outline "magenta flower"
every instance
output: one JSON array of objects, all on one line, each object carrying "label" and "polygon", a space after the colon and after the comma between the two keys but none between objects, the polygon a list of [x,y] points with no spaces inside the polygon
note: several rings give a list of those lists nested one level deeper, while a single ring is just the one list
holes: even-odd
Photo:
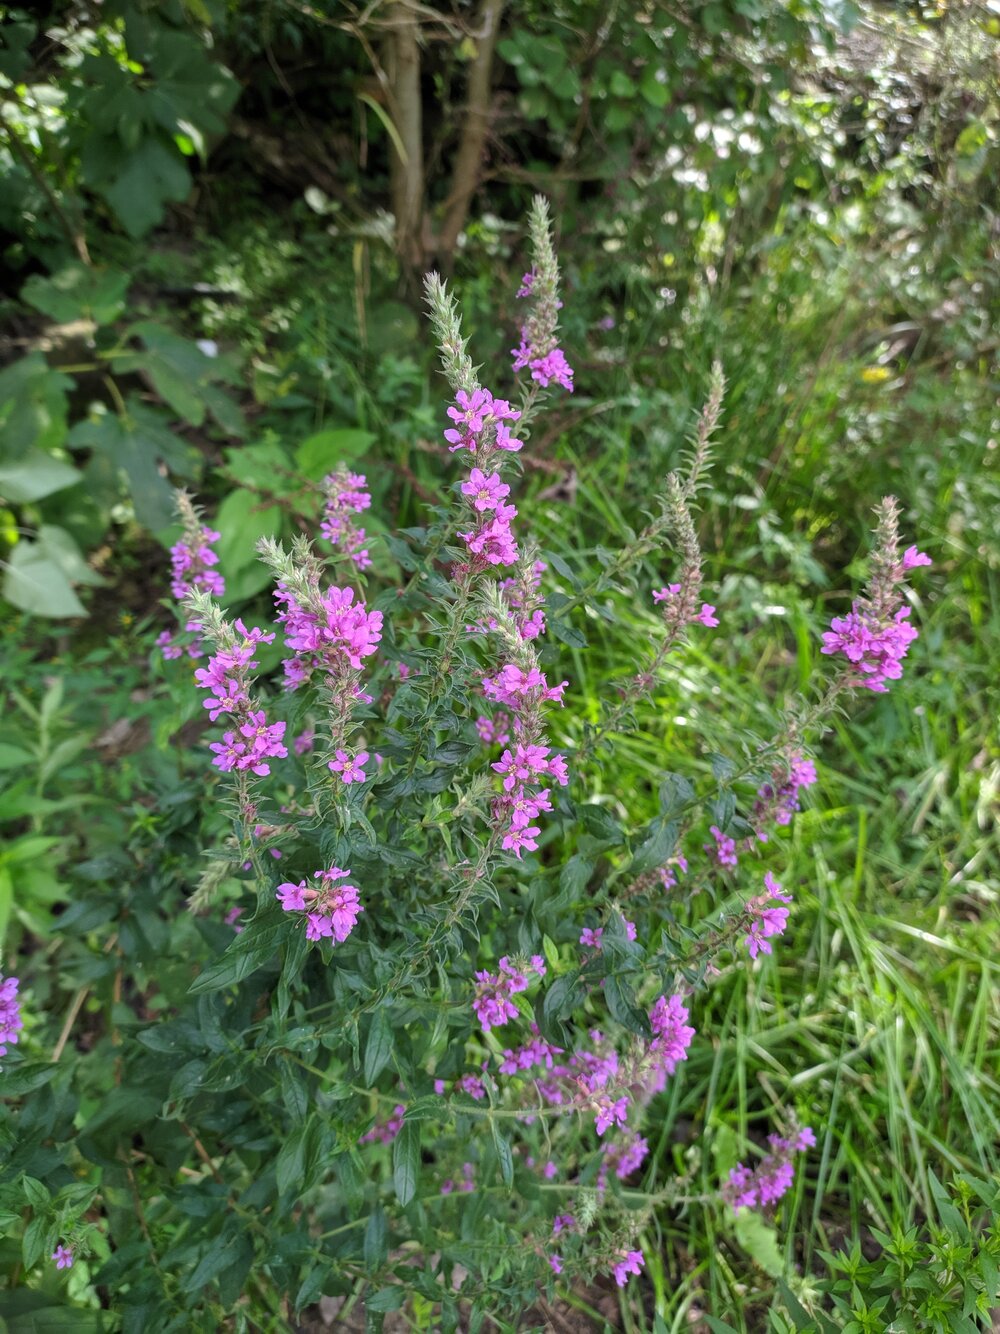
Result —
[{"label": "magenta flower", "polygon": [[625,1126],[627,1121],[628,1107],[628,1098],[623,1096],[615,1100],[608,1095],[604,1095],[595,1102],[595,1124],[598,1136],[603,1136],[612,1125]]},{"label": "magenta flower", "polygon": [[376,1122],[372,1129],[359,1139],[359,1144],[365,1144],[377,1141],[388,1144],[397,1136],[402,1126],[406,1108],[402,1105],[397,1105],[394,1109],[393,1114],[383,1122]]},{"label": "magenta flower", "polygon": [[57,1269],[67,1269],[73,1266],[74,1258],[74,1253],[72,1247],[60,1243],[52,1254],[51,1258],[55,1263]]},{"label": "magenta flower", "polygon": [[722,1191],[723,1197],[734,1209],[762,1207],[776,1203],[790,1188],[794,1180],[793,1155],[815,1145],[815,1133],[808,1127],[802,1127],[790,1139],[773,1133],[768,1138],[771,1151],[761,1161],[754,1171],[740,1163],[729,1172],[728,1180]]},{"label": "magenta flower", "polygon": [[510,492],[510,487],[502,483],[498,473],[484,474],[478,467],[471,470],[469,480],[462,484],[461,490],[470,500],[474,508],[479,512],[496,509]]},{"label": "magenta flower", "polygon": [[512,826],[503,837],[501,846],[503,850],[513,852],[517,859],[521,860],[521,854],[523,850],[533,851],[537,849],[536,837],[540,832],[539,826],[530,826],[522,828],[516,828]]},{"label": "magenta flower", "polygon": [[751,958],[756,959],[759,953],[772,954],[770,938],[780,936],[785,931],[789,916],[789,908],[776,906],[771,900],[784,904],[792,903],[792,896],[783,894],[781,887],[769,870],[765,875],[766,893],[750,900],[746,906],[751,916],[748,935],[744,939]]},{"label": "magenta flower", "polygon": [[557,1254],[554,1253],[548,1257],[548,1262],[554,1273],[559,1276],[563,1271],[563,1259]]},{"label": "magenta flower", "polygon": [[654,1037],[647,1050],[652,1069],[651,1091],[660,1092],[665,1088],[667,1076],[673,1075],[679,1062],[687,1059],[687,1053],[696,1031],[692,1026],[688,1025],[689,1012],[679,995],[668,997],[660,996],[648,1014]]},{"label": "magenta flower", "polygon": [[306,728],[299,735],[294,738],[293,746],[296,755],[300,756],[308,752],[312,749],[315,739],[315,730],[311,728]]},{"label": "magenta flower", "polygon": [[328,768],[332,771],[340,774],[343,782],[347,784],[366,781],[366,776],[363,766],[369,759],[369,753],[365,751],[359,752],[354,758],[350,757],[349,753],[341,749],[335,751],[336,758],[328,763]]},{"label": "magenta flower", "polygon": [[19,1040],[18,1034],[23,1027],[18,996],[19,979],[12,976],[4,978],[0,975],[0,1028],[0,1057],[7,1055],[7,1044],[16,1045]]},{"label": "magenta flower", "polygon": [[509,730],[510,724],[510,718],[508,714],[499,710],[493,719],[483,715],[476,718],[475,726],[478,734],[483,743],[489,745],[506,745],[510,738]]},{"label": "magenta flower", "polygon": [[904,571],[908,570],[921,566],[931,566],[932,562],[929,556],[925,553],[919,551],[914,544],[905,550],[902,560],[902,567]]},{"label": "magenta flower", "polygon": [[310,902],[314,901],[317,896],[316,892],[308,888],[305,879],[296,884],[286,882],[278,886],[276,895],[284,911],[304,910]]},{"label": "magenta flower", "polygon": [[714,854],[716,860],[721,867],[735,868],[738,861],[735,840],[724,834],[716,825],[710,826],[710,831],[715,841],[715,846],[708,844],[704,845],[704,851]]},{"label": "magenta flower", "polygon": [[908,622],[910,607],[902,607],[890,618],[881,620],[855,602],[849,616],[832,618],[830,631],[824,633],[821,652],[826,655],[843,654],[856,671],[849,684],[881,693],[887,692],[886,681],[899,679],[903,673],[901,664],[918,633]]},{"label": "magenta flower", "polygon": [[627,1251],[621,1250],[619,1254],[620,1258],[612,1267],[613,1275],[618,1286],[623,1288],[627,1284],[629,1275],[639,1275],[645,1259],[640,1251]]}]

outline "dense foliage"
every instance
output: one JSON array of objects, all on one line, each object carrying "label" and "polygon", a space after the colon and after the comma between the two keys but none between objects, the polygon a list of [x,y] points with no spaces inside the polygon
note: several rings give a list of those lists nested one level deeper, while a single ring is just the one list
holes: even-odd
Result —
[{"label": "dense foliage", "polygon": [[[534,1328],[956,1330],[988,1328],[998,1289],[997,657],[997,18],[990,6],[734,3],[387,5],[56,0],[1,9],[2,312],[0,442],[4,710],[0,725],[0,1257],[0,1319],[10,1329]],[[549,198],[563,282],[548,244],[536,190]]]}]

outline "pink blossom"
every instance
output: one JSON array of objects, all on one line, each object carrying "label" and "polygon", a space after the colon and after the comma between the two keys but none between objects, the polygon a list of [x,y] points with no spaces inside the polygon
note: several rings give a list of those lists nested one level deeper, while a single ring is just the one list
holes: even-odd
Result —
[{"label": "pink blossom", "polygon": [[4,978],[0,973],[0,1057],[7,1054],[8,1045],[16,1045],[19,1040],[19,1033],[23,1027],[18,996],[19,978],[12,976]]},{"label": "pink blossom", "polygon": [[362,751],[352,758],[348,752],[338,748],[335,752],[336,758],[328,763],[328,767],[332,772],[339,773],[343,782],[348,784],[366,781],[366,776],[363,766],[369,759],[368,751]]},{"label": "pink blossom", "polygon": [[67,1269],[73,1266],[74,1260],[74,1252],[72,1247],[60,1243],[50,1257],[55,1263],[57,1269]]},{"label": "pink blossom", "polygon": [[910,645],[918,636],[916,629],[909,624],[910,607],[902,607],[892,616],[881,620],[855,602],[849,616],[832,618],[830,631],[824,633],[821,652],[827,655],[842,654],[856,671],[849,679],[849,684],[881,693],[887,692],[886,681],[899,679],[902,674],[902,661],[907,654]]},{"label": "pink blossom", "polygon": [[621,1250],[619,1254],[620,1258],[612,1267],[612,1272],[618,1286],[623,1287],[627,1285],[629,1275],[639,1275],[645,1259],[640,1251],[629,1251]]},{"label": "pink blossom", "polygon": [[919,566],[931,566],[932,562],[929,556],[925,553],[918,551],[916,545],[912,545],[905,550],[902,560],[902,567],[904,571],[910,570]]},{"label": "pink blossom", "polygon": [[716,860],[721,867],[735,868],[738,861],[735,840],[724,834],[716,825],[710,826],[710,831],[715,841],[715,846],[706,844],[703,849],[707,852],[714,853]]},{"label": "pink blossom", "polygon": [[314,901],[317,896],[316,892],[308,888],[304,879],[297,884],[286,882],[279,884],[276,895],[284,911],[304,910],[309,902]]},{"label": "pink blossom", "polygon": [[469,480],[462,484],[461,491],[470,499],[474,509],[480,512],[496,509],[510,492],[510,487],[502,483],[498,473],[484,474],[478,467],[471,470]]}]

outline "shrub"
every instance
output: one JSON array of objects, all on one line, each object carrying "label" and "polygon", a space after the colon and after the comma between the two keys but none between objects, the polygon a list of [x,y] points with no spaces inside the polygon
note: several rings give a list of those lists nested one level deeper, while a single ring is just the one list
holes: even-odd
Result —
[{"label": "shrub", "polygon": [[[182,496],[183,537],[173,549],[173,592],[181,606],[181,630],[160,637],[165,658],[190,654],[213,731],[207,754],[222,778],[205,799],[224,804],[229,833],[205,861],[155,1009],[119,1052],[117,1082],[72,1144],[65,1082],[45,1066],[12,1070],[25,1101],[7,1207],[33,1209],[22,1239],[22,1262],[96,1260],[88,1273],[134,1321],[184,1329],[238,1310],[245,1293],[278,1321],[321,1297],[363,1287],[369,1320],[403,1306],[446,1329],[479,1327],[486,1315],[520,1317],[549,1285],[598,1274],[624,1287],[650,1256],[656,1205],[770,1218],[816,1137],[791,1102],[764,1147],[720,1152],[717,1188],[706,1195],[694,1187],[694,1161],[717,1127],[676,1124],[686,1071],[713,1040],[701,1017],[717,979],[769,956],[787,927],[795,896],[783,887],[782,836],[817,774],[812,752],[833,712],[898,680],[911,641],[906,576],[929,559],[913,545],[900,552],[896,501],[880,502],[868,585],[846,614],[833,619],[810,694],[788,702],[778,734],[665,757],[652,819],[635,816],[631,792],[607,793],[603,767],[624,734],[652,726],[650,701],[664,672],[683,664],[688,638],[724,634],[725,614],[704,599],[696,514],[725,390],[718,366],[682,472],[670,474],[646,526],[585,585],[561,552],[540,553],[516,518],[518,460],[552,394],[574,391],[574,374],[558,342],[559,276],[543,200],[529,218],[534,260],[518,294],[525,314],[515,350],[516,407],[479,381],[452,296],[434,275],[427,282],[428,306],[453,399],[444,436],[460,472],[429,525],[370,542],[361,519],[371,502],[365,477],[339,468],[325,479],[321,542],[260,540],[259,555],[275,578],[276,624],[262,629],[225,616],[215,533]],[[586,653],[585,625],[611,628],[646,559],[670,549],[670,581],[641,595],[660,614],[652,641],[634,645],[635,668],[583,729],[566,726],[559,646]],[[665,1140],[651,1154],[650,1128],[673,1125],[675,1173],[662,1174]],[[185,950],[201,937],[217,954],[194,978]],[[101,1190],[74,1180],[79,1155],[102,1168]],[[744,1226],[747,1247],[764,1255],[774,1234]],[[281,653],[284,694],[268,682]],[[201,1169],[183,1168],[193,1143]]]}]

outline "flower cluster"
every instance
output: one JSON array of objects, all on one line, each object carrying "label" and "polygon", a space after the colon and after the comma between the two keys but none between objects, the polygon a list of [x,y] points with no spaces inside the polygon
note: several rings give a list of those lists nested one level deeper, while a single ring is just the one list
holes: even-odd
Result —
[{"label": "flower cluster", "polygon": [[499,960],[499,971],[495,975],[483,970],[476,972],[476,995],[472,1005],[484,1032],[488,1032],[494,1027],[501,1027],[520,1013],[510,997],[526,990],[530,984],[529,972],[541,977],[547,972],[542,956],[535,955],[523,969],[514,965],[506,955]]},{"label": "flower cluster", "polygon": [[734,1208],[762,1208],[775,1203],[788,1191],[794,1179],[793,1155],[816,1145],[815,1133],[808,1127],[803,1127],[788,1138],[773,1134],[768,1139],[771,1150],[754,1169],[748,1168],[741,1162],[729,1172],[728,1181],[723,1189],[723,1198]]},{"label": "flower cluster", "polygon": [[[595,928],[583,928],[579,940],[580,945],[601,952],[604,932],[604,927],[599,926]],[[637,937],[637,929],[635,923],[626,918],[622,917],[626,938],[630,941],[635,941]]]},{"label": "flower cluster", "polygon": [[283,740],[286,722],[269,724],[263,709],[256,707],[250,695],[249,674],[260,665],[253,657],[258,645],[272,643],[276,635],[246,626],[239,618],[232,626],[220,621],[217,636],[217,651],[209,660],[207,667],[196,669],[195,680],[199,687],[210,692],[204,703],[212,722],[227,714],[232,720],[232,727],[223,734],[222,741],[209,745],[214,754],[213,764],[222,771],[249,770],[260,777],[270,774],[269,760],[288,756]]},{"label": "flower cluster", "polygon": [[824,633],[821,651],[825,655],[844,654],[854,669],[849,680],[850,685],[882,693],[887,691],[886,681],[899,679],[902,674],[902,662],[911,644],[918,636],[917,630],[909,624],[910,608],[902,607],[888,620],[881,620],[855,601],[849,616],[832,618],[830,631]]},{"label": "flower cluster", "polygon": [[655,603],[663,604],[663,613],[665,624],[671,629],[676,629],[685,624],[699,623],[708,628],[718,627],[719,621],[715,614],[716,608],[713,604],[702,603],[700,609],[696,611],[685,593],[684,586],[680,583],[673,583],[653,592],[653,599]]},{"label": "flower cluster", "polygon": [[189,522],[185,515],[185,534],[170,550],[171,562],[171,593],[177,601],[183,601],[193,589],[202,589],[214,597],[221,598],[225,592],[225,582],[223,576],[214,569],[220,559],[209,544],[220,541],[220,533],[202,525],[196,518],[194,523]]},{"label": "flower cluster", "polygon": [[366,570],[372,564],[366,544],[365,528],[355,526],[350,516],[371,507],[371,495],[366,489],[366,477],[362,474],[352,474],[342,466],[324,478],[323,487],[325,496],[323,517],[320,526],[320,535],[346,553],[359,570]]},{"label": "flower cluster", "polygon": [[18,1034],[23,1027],[18,996],[19,979],[12,976],[4,978],[0,974],[0,1028],[0,1057],[7,1055],[7,1044],[16,1045],[19,1040]]},{"label": "flower cluster", "polygon": [[750,919],[749,933],[744,940],[751,958],[756,959],[759,953],[772,954],[770,938],[782,935],[786,928],[789,915],[789,908],[775,905],[792,903],[792,896],[781,893],[781,886],[769,870],[764,877],[766,893],[750,899],[746,906]]},{"label": "flower cluster", "polygon": [[359,890],[355,885],[335,883],[352,874],[349,870],[333,867],[327,870],[316,871],[313,878],[321,881],[319,888],[310,887],[304,879],[297,883],[285,882],[278,886],[276,895],[284,911],[304,912],[306,916],[306,935],[308,940],[332,939],[335,943],[343,943],[351,933],[363,908],[359,901]]},{"label": "flower cluster", "polygon": [[650,1071],[650,1078],[647,1086],[650,1092],[657,1093],[665,1089],[667,1077],[674,1074],[678,1063],[685,1060],[696,1030],[688,1024],[689,1012],[679,995],[660,996],[648,1014],[654,1037],[648,1048],[647,1060]]},{"label": "flower cluster", "polygon": [[[209,544],[219,541],[220,533],[204,525],[189,498],[182,493],[178,498],[178,508],[184,528],[183,536],[171,549],[171,593],[178,602],[183,602],[193,591],[200,590],[211,596],[221,598],[225,592],[225,579],[215,568],[220,558]],[[184,645],[172,632],[164,630],[157,638],[156,644],[165,659],[176,659],[182,656]],[[182,628],[195,637],[186,644],[186,651],[192,659],[203,657],[204,649],[200,636],[201,626],[199,621],[188,619]]]},{"label": "flower cluster", "polygon": [[369,1131],[359,1138],[358,1143],[365,1144],[376,1142],[387,1144],[394,1140],[402,1127],[405,1113],[405,1105],[396,1105],[391,1116],[380,1122],[376,1122]]},{"label": "flower cluster", "polygon": [[293,656],[283,661],[286,689],[294,690],[309,680],[314,672],[329,674],[336,686],[348,686],[348,698],[363,698],[357,682],[364,659],[374,654],[381,639],[383,617],[381,611],[368,611],[363,599],[356,600],[353,588],[332,586],[323,593],[311,578],[304,586],[293,588],[280,581],[273,597],[279,609],[276,619],[283,626],[286,646],[293,650]]},{"label": "flower cluster", "polygon": [[455,426],[444,431],[451,449],[466,449],[477,456],[478,462],[460,488],[475,521],[475,527],[459,533],[473,559],[473,568],[515,564],[520,555],[510,522],[517,514],[516,506],[504,502],[510,491],[493,462],[499,454],[516,452],[522,448],[522,441],[511,436],[507,422],[519,420],[521,413],[504,400],[495,398],[487,389],[476,388],[470,392],[460,388],[456,394],[456,403],[447,410]]},{"label": "flower cluster", "polygon": [[520,344],[511,351],[515,373],[527,367],[533,381],[543,388],[555,383],[572,394],[574,373],[557,341],[558,312],[562,305],[558,295],[559,281],[559,267],[551,241],[548,216],[544,201],[536,201],[530,216],[529,224],[534,260],[533,268],[523,276],[517,295],[531,304],[520,330]]},{"label": "flower cluster", "polygon": [[768,781],[761,785],[757,792],[757,800],[750,816],[758,841],[766,843],[769,837],[767,827],[770,823],[780,827],[787,826],[800,808],[799,792],[817,782],[817,772],[814,762],[796,750],[786,756],[786,762],[774,769]]},{"label": "flower cluster", "polygon": [[607,1175],[609,1170],[613,1169],[617,1178],[624,1181],[640,1168],[648,1155],[649,1149],[648,1141],[636,1131],[627,1130],[618,1138],[604,1141],[602,1148],[602,1162],[598,1177],[598,1189],[606,1188]]},{"label": "flower cluster", "polygon": [[888,689],[887,682],[901,678],[902,662],[919,632],[909,623],[910,607],[902,605],[906,574],[914,568],[931,565],[930,557],[911,545],[900,556],[898,549],[898,503],[890,496],[879,507],[871,577],[866,596],[854,602],[848,616],[832,618],[830,630],[823,635],[822,653],[829,656],[842,655],[848,662],[844,684],[851,688],[863,688],[884,694]]},{"label": "flower cluster", "polygon": [[738,862],[735,840],[722,832],[718,826],[712,825],[709,830],[714,840],[714,847],[711,843],[704,845],[704,850],[712,855],[719,866],[735,870]]}]

